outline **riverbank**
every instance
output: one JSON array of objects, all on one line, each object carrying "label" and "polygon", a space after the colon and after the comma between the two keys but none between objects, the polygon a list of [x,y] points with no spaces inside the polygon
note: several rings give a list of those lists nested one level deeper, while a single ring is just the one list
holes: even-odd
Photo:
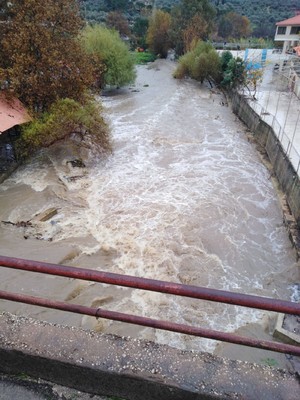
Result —
[{"label": "riverbank", "polygon": [[[56,149],[34,160],[32,164],[21,168],[0,186],[0,220],[13,222],[30,220],[32,216],[54,206],[59,212],[48,221],[39,224],[33,235],[26,227],[0,224],[0,251],[5,255],[102,270],[175,282],[179,282],[277,298],[289,299],[292,292],[290,287],[295,281],[295,254],[287,237],[275,191],[269,178],[269,173],[262,164],[253,146],[246,138],[244,125],[231,113],[221,93],[189,80],[179,82],[171,77],[175,63],[159,60],[150,66],[139,68],[136,86],[108,93],[103,99],[113,132],[115,152],[108,160],[90,160],[81,179],[71,181],[69,167],[70,153]],[[211,329],[236,331],[240,327],[268,323],[269,314],[185,299],[176,300],[157,294],[88,284],[84,282],[50,277],[44,280],[39,276],[5,270],[0,273],[0,281],[3,289],[95,307],[104,306],[111,310],[204,326]],[[100,332],[142,338],[186,350],[199,349],[214,352],[216,342],[105,321],[1,301],[1,309],[20,315],[29,315],[41,320],[89,329]]]}]

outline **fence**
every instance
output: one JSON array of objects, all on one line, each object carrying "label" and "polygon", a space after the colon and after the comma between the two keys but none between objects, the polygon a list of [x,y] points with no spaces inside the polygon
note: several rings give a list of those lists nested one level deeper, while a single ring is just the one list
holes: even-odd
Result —
[{"label": "fence", "polygon": [[[286,301],[207,288],[180,284],[111,273],[104,272],[27,260],[0,256],[0,266],[9,268],[84,280],[157,292],[203,300],[235,305],[300,316],[300,304]],[[199,327],[186,325],[123,313],[105,310],[101,308],[94,308],[52,300],[4,291],[0,290],[0,299],[18,302],[50,308],[118,321],[170,331],[243,345],[268,350],[300,356],[300,347],[292,345],[268,341],[264,341]]]},{"label": "fence", "polygon": [[271,126],[286,155],[291,162],[297,174],[300,175],[300,153],[293,144],[296,131],[297,125],[295,126],[295,130],[291,138],[286,132],[276,117],[269,112],[267,108],[264,107],[256,101],[252,99],[248,99],[248,102],[252,109],[256,112],[258,116],[270,126]]}]

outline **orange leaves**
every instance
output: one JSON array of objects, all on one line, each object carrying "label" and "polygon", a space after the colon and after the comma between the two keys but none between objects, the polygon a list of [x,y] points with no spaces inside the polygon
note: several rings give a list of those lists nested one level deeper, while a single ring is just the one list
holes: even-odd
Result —
[{"label": "orange leaves", "polygon": [[162,57],[166,57],[169,47],[170,40],[169,39],[169,31],[171,24],[171,18],[170,14],[161,10],[157,10],[153,15],[150,20],[146,40],[148,45],[150,49],[154,54],[158,54]]},{"label": "orange leaves", "polygon": [[11,12],[11,18],[1,42],[3,53],[9,64],[7,69],[10,85],[16,96],[20,98],[26,105],[36,110],[46,110],[56,99],[68,97],[80,100],[85,94],[86,88],[92,84],[93,69],[82,50],[77,39],[82,23],[78,11],[77,2],[73,0],[47,0],[47,6],[39,0],[21,0],[13,4]]},{"label": "orange leaves", "polygon": [[191,51],[196,44],[199,39],[204,39],[207,33],[208,28],[208,24],[205,20],[200,14],[196,14],[189,22],[188,26],[183,30],[184,52]]}]

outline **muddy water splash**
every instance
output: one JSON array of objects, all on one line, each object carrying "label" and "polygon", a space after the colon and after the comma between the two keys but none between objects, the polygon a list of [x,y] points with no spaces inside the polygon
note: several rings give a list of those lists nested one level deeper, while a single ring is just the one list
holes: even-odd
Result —
[{"label": "muddy water splash", "polygon": [[[71,171],[67,162],[72,157],[68,148],[53,149],[32,164],[20,170],[0,187],[1,220],[29,220],[31,216],[45,208],[55,206],[60,212],[49,222],[37,227],[41,239],[52,239],[51,243],[34,239],[36,232],[29,232],[27,241],[13,227],[1,226],[1,253],[9,255],[27,255],[32,258],[139,276],[281,298],[290,298],[289,281],[286,271],[293,270],[295,257],[282,222],[277,196],[266,170],[253,147],[246,139],[244,127],[231,112],[221,94],[190,81],[177,81],[172,78],[173,62],[159,61],[148,67],[139,67],[136,87],[106,93],[102,98],[113,133],[114,153],[107,161],[90,160],[85,171]],[[22,291],[32,294],[41,293],[52,297],[95,307],[104,306],[110,309],[211,328],[232,331],[250,322],[264,321],[265,313],[246,309],[126,289],[118,289],[75,281],[67,282],[51,277],[44,285],[41,278],[5,270],[0,276],[3,288],[20,286]],[[106,332],[136,335],[183,348],[214,350],[214,342],[158,331],[64,314],[53,311],[16,306],[2,302],[0,308],[18,312],[27,312],[37,317],[57,322],[70,323]],[[68,177],[79,173],[83,175],[80,179],[71,181]]]}]

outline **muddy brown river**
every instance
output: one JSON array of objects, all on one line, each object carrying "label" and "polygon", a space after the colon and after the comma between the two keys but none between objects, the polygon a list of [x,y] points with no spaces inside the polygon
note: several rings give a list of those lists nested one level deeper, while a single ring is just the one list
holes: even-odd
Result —
[{"label": "muddy brown river", "polygon": [[[139,66],[136,84],[130,88],[103,93],[102,100],[113,135],[114,153],[106,160],[90,155],[84,169],[73,167],[66,162],[74,158],[73,149],[63,145],[42,153],[28,165],[22,167],[0,186],[0,220],[14,222],[31,220],[35,214],[51,207],[57,208],[58,213],[47,222],[37,222],[27,228],[2,223],[0,227],[0,254],[113,272],[290,300],[292,295],[296,266],[295,255],[282,222],[282,214],[277,196],[268,171],[262,163],[255,148],[247,139],[245,126],[232,113],[221,93],[189,80],[179,81],[172,78],[173,62],[160,60],[148,66]],[[251,324],[260,324],[267,329],[270,313],[146,292],[10,270],[0,268],[0,288],[2,289],[118,311],[231,332]],[[217,342],[139,327],[30,306],[0,301],[0,309],[53,322],[73,325],[95,330],[150,339],[184,349],[213,351]]]}]

